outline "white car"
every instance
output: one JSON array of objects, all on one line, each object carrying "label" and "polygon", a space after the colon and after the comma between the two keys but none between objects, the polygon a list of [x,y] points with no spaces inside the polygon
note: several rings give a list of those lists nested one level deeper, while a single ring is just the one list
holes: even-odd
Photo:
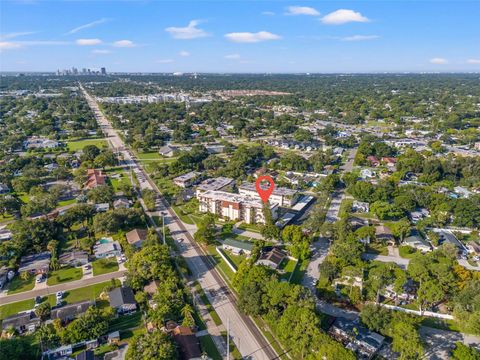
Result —
[{"label": "white car", "polygon": [[63,298],[64,293],[62,292],[64,291],[60,291],[56,293],[56,297],[57,301]]},{"label": "white car", "polygon": [[41,283],[44,279],[45,275],[44,274],[41,274],[37,275],[36,279],[36,283]]}]

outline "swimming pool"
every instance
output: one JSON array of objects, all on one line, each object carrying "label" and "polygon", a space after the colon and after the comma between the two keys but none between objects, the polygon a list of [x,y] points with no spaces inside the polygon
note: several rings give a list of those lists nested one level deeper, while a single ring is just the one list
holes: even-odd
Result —
[{"label": "swimming pool", "polygon": [[100,245],[101,244],[105,244],[111,242],[111,240],[107,238],[103,238],[99,240]]}]

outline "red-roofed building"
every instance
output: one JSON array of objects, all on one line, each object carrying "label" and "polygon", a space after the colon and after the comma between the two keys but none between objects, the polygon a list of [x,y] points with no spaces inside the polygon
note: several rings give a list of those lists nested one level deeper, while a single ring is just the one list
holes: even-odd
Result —
[{"label": "red-roofed building", "polygon": [[392,157],[382,157],[381,161],[386,165],[389,167],[395,167],[396,163],[397,163],[397,159]]},{"label": "red-roofed building", "polygon": [[84,187],[87,189],[92,189],[98,186],[100,186],[105,185],[106,181],[106,177],[103,174],[101,170],[92,169],[88,169],[87,172],[87,180]]},{"label": "red-roofed building", "polygon": [[375,156],[371,155],[366,158],[368,162],[369,162],[371,166],[376,166],[380,165],[380,162]]}]

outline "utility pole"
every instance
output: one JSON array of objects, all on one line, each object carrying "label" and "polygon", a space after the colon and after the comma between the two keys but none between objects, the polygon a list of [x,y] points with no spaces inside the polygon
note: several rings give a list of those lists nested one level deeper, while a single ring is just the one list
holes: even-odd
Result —
[{"label": "utility pole", "polygon": [[227,318],[227,360],[230,360],[230,328],[229,318]]},{"label": "utility pole", "polygon": [[163,237],[163,241],[164,245],[166,244],[165,231],[165,217],[163,213],[162,214],[162,225]]}]

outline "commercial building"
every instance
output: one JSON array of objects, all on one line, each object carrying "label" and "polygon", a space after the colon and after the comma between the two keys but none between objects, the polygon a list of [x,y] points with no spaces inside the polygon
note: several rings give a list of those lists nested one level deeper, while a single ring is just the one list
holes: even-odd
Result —
[{"label": "commercial building", "polygon": [[[265,218],[263,212],[263,204],[259,199],[250,197],[244,194],[237,194],[220,191],[213,191],[209,190],[205,192],[197,194],[197,198],[200,203],[199,208],[200,212],[209,212],[223,218],[235,221],[243,221],[249,224],[257,223],[261,224],[265,224]],[[273,221],[277,218],[277,214],[278,204],[274,203],[269,203]]]},{"label": "commercial building", "polygon": [[207,179],[202,182],[197,186],[196,190],[197,194],[210,190],[215,191],[221,190],[233,183],[234,180],[232,178],[222,177],[216,177],[218,178],[213,178]]},{"label": "commercial building", "polygon": [[200,174],[197,172],[192,171],[192,172],[187,173],[177,177],[173,179],[173,183],[178,186],[184,188],[190,187],[196,183],[198,179]]},{"label": "commercial building", "polygon": [[[288,207],[292,207],[296,203],[298,194],[296,190],[280,187],[275,187],[271,195],[270,194],[269,202],[275,204],[279,206]],[[239,188],[239,194],[247,196],[260,200],[260,197],[257,192],[255,184],[244,182]]]}]

